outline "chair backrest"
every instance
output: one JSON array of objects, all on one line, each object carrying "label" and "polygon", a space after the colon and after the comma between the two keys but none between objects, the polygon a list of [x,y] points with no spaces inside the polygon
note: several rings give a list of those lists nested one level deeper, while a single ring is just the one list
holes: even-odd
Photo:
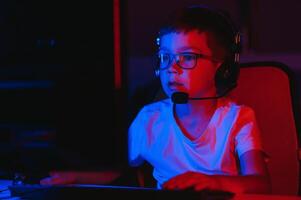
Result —
[{"label": "chair backrest", "polygon": [[298,95],[295,90],[293,75],[287,66],[281,63],[275,62],[256,62],[252,63],[246,63],[241,65],[240,74],[237,87],[229,95],[239,103],[247,105],[253,108],[255,112],[259,127],[261,131],[263,146],[269,157],[267,164],[271,179],[272,187],[272,193],[277,194],[290,194],[294,195],[299,194],[299,150],[298,131],[300,135],[300,127],[298,123],[300,123]]}]

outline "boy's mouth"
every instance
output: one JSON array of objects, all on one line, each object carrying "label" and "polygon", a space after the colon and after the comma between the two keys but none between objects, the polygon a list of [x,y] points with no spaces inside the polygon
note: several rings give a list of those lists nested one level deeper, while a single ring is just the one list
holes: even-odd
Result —
[{"label": "boy's mouth", "polygon": [[168,87],[172,90],[177,90],[179,89],[184,85],[181,83],[173,81],[169,81],[168,83]]}]

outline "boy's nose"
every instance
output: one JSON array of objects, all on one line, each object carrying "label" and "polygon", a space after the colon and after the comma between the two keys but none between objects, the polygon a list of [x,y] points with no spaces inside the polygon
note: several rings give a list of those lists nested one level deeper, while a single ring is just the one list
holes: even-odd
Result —
[{"label": "boy's nose", "polygon": [[172,59],[167,69],[169,73],[174,73],[179,71],[180,69],[180,68],[176,62],[176,60],[174,59]]}]

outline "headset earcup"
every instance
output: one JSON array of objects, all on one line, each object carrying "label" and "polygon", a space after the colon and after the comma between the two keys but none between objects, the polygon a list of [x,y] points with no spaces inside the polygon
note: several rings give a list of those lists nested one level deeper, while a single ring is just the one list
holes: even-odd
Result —
[{"label": "headset earcup", "polygon": [[218,96],[219,95],[221,95],[226,91],[235,87],[236,86],[239,73],[239,67],[237,63],[229,62],[230,61],[225,61],[225,62],[221,64],[219,68],[217,70],[215,76],[215,84]]}]

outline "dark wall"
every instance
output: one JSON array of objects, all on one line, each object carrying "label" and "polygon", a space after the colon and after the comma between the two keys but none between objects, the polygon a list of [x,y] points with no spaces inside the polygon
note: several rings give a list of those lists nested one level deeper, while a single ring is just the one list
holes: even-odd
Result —
[{"label": "dark wall", "polygon": [[125,33],[127,36],[128,50],[130,55],[142,56],[151,54],[154,49],[154,40],[161,22],[169,12],[180,7],[195,4],[203,4],[223,9],[229,13],[243,34],[243,38],[246,42],[245,47],[248,50],[252,50],[259,53],[295,53],[301,51],[301,40],[299,37],[301,29],[298,25],[298,20],[300,17],[301,2],[297,0],[279,1],[265,0],[267,1],[253,0],[233,0],[221,1],[215,0],[211,1],[205,0],[195,0],[177,1],[167,0],[163,1],[157,0],[150,1],[126,0],[125,14],[126,20]]},{"label": "dark wall", "polygon": [[74,168],[96,168],[119,164],[121,154],[126,154],[122,121],[123,111],[115,109],[122,104],[122,98],[114,88],[113,1],[104,1],[100,4],[95,1],[84,1],[38,0],[2,0],[0,4],[0,107],[2,111],[0,119],[0,160],[6,163],[1,162],[0,171],[4,168],[11,170],[15,168],[26,170],[45,170],[55,166]]}]

